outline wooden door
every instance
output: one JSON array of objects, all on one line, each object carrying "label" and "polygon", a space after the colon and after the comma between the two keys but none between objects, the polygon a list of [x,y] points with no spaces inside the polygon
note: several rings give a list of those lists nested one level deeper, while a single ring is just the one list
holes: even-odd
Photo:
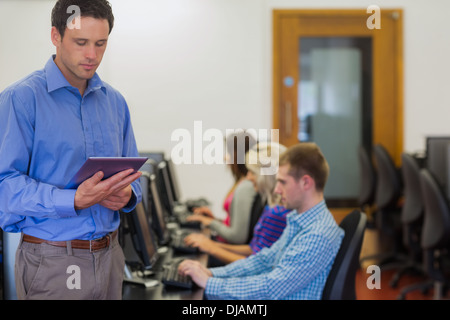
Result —
[{"label": "wooden door", "polygon": [[[301,65],[306,57],[301,47],[308,39],[357,39],[367,39],[370,43],[370,72],[363,74],[371,79],[365,79],[362,88],[364,95],[361,99],[361,123],[358,130],[365,131],[360,142],[368,148],[377,143],[381,143],[393,157],[397,165],[400,165],[403,148],[402,77],[402,9],[380,10],[380,29],[368,27],[367,21],[372,15],[365,9],[355,9],[353,10],[273,10],[273,127],[279,130],[281,143],[290,146],[301,140],[301,131],[305,121],[299,121],[299,115],[305,106],[301,106],[302,96],[306,92],[301,92]],[[333,131],[325,133],[331,141],[346,134],[344,130],[337,129],[332,126]],[[346,72],[341,65],[338,72]],[[356,159],[357,150],[353,152]]]},{"label": "wooden door", "polygon": [[347,36],[351,37],[364,36],[373,38],[373,143],[382,143],[393,155],[396,160],[400,160],[400,155],[403,148],[403,138],[402,55],[402,9],[381,10],[381,29],[369,29],[366,23],[369,15],[364,8],[360,10],[274,10],[273,15],[273,67],[273,77],[274,81],[273,90],[273,122],[274,128],[280,129],[280,141],[288,146],[297,142],[298,123],[295,121],[298,97],[297,86],[283,86],[283,78],[292,77],[295,83],[299,81],[299,52],[298,39],[302,37],[332,37]]}]

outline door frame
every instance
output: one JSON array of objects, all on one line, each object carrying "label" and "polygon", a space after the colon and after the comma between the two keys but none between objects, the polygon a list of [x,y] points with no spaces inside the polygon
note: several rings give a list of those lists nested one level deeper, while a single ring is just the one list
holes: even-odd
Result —
[{"label": "door frame", "polygon": [[[403,9],[381,9],[380,15],[381,21],[381,29],[369,29],[366,24],[367,19],[371,16],[365,9],[274,9],[272,14],[273,32],[273,129],[279,129],[281,143],[287,146],[297,143],[298,123],[294,120],[287,133],[285,125],[288,118],[297,119],[297,97],[283,88],[283,54],[282,50],[283,42],[282,23],[287,19],[314,19],[343,18],[360,19],[362,26],[357,32],[348,31],[348,26],[343,26],[341,31],[337,30],[334,34],[319,29],[316,36],[368,36],[373,38],[373,62],[372,119],[372,144],[382,144],[392,156],[397,166],[400,166],[403,147],[403,29]],[[393,35],[393,78],[392,82],[393,94],[388,103],[377,93],[386,85],[383,81],[382,72],[374,72],[380,68],[376,58],[380,53],[379,49],[381,41],[385,41],[387,30],[382,28],[385,21],[391,23]],[[317,31],[309,30],[308,34],[312,34]],[[287,100],[291,101],[286,105]]]}]

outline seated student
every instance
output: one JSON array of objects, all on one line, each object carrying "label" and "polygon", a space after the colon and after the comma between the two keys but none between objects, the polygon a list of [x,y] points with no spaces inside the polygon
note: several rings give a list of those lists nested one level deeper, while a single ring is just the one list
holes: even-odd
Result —
[{"label": "seated student", "polygon": [[269,248],[265,248],[255,254],[222,267],[208,269],[197,261],[185,260],[179,265],[179,273],[189,275],[199,287],[205,288],[205,298],[210,299],[317,299],[321,299],[323,289],[335,258],[341,244],[344,232],[337,224],[325,203],[323,193],[329,170],[328,164],[320,150],[314,143],[300,143],[289,148],[280,158],[279,167],[275,192],[280,195],[285,207],[293,210],[287,217],[287,225],[281,237]]},{"label": "seated student", "polygon": [[231,157],[231,159],[227,158],[227,162],[234,178],[234,182],[225,199],[223,206],[227,214],[226,218],[222,221],[216,218],[209,208],[203,207],[194,209],[194,214],[187,218],[188,221],[200,221],[203,226],[210,228],[220,241],[235,244],[244,244],[249,236],[249,230],[250,216],[254,199],[256,195],[253,185],[246,177],[248,170],[245,163],[245,156],[249,149],[256,144],[255,138],[250,134],[244,131],[238,131],[226,137],[227,157]]},{"label": "seated student", "polygon": [[280,205],[280,198],[273,193],[276,181],[275,171],[270,174],[265,174],[261,170],[268,166],[277,166],[280,153],[285,151],[287,148],[276,143],[259,143],[248,152],[246,162],[248,169],[247,178],[253,182],[255,189],[259,192],[263,203],[268,203],[265,207],[253,230],[253,236],[249,244],[236,245],[224,243],[212,240],[202,234],[192,234],[185,238],[186,244],[194,247],[198,247],[201,251],[207,253],[222,262],[226,264],[246,257],[259,251],[265,247],[270,247],[280,236],[286,225],[286,216],[289,210]]}]

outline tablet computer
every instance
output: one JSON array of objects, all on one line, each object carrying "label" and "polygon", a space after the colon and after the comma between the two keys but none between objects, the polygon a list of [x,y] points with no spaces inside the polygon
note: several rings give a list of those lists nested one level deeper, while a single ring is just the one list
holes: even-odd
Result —
[{"label": "tablet computer", "polygon": [[91,177],[100,170],[104,173],[104,179],[106,179],[121,171],[129,169],[134,169],[134,172],[137,172],[148,159],[147,157],[89,157],[83,165],[66,186],[65,189],[74,189],[78,187],[83,181]]}]

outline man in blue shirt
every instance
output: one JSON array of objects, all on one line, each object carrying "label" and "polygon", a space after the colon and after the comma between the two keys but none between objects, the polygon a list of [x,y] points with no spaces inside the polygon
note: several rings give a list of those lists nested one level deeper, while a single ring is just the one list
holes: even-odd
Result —
[{"label": "man in blue shirt", "polygon": [[269,248],[265,248],[250,257],[236,261],[224,267],[207,269],[196,261],[186,260],[181,263],[179,269],[180,273],[191,276],[194,282],[205,290],[205,294],[208,299],[244,299],[253,300],[260,299],[264,300],[275,299],[321,299],[323,289],[345,232],[337,225],[324,200],[323,192],[328,175],[329,167],[319,148],[314,143],[301,143],[288,149],[280,158],[275,193],[279,194],[285,207],[294,211],[287,215],[287,225],[280,238]]},{"label": "man in blue shirt", "polygon": [[120,299],[124,264],[124,257],[117,238],[117,230],[120,222],[119,209],[129,213],[141,199],[141,191],[138,179],[141,175],[130,170],[121,172],[108,179],[102,180],[104,174],[100,171],[84,182],[76,189],[64,189],[66,185],[88,157],[96,156],[111,157],[130,157],[138,154],[127,104],[120,93],[100,79],[96,71],[102,60],[113,25],[114,19],[110,4],[105,0],[58,0],[53,9],[51,39],[56,48],[56,54],[50,58],[44,68],[31,74],[3,91],[0,95],[0,227],[7,232],[22,232],[22,237],[16,256],[16,286],[18,299]]}]

